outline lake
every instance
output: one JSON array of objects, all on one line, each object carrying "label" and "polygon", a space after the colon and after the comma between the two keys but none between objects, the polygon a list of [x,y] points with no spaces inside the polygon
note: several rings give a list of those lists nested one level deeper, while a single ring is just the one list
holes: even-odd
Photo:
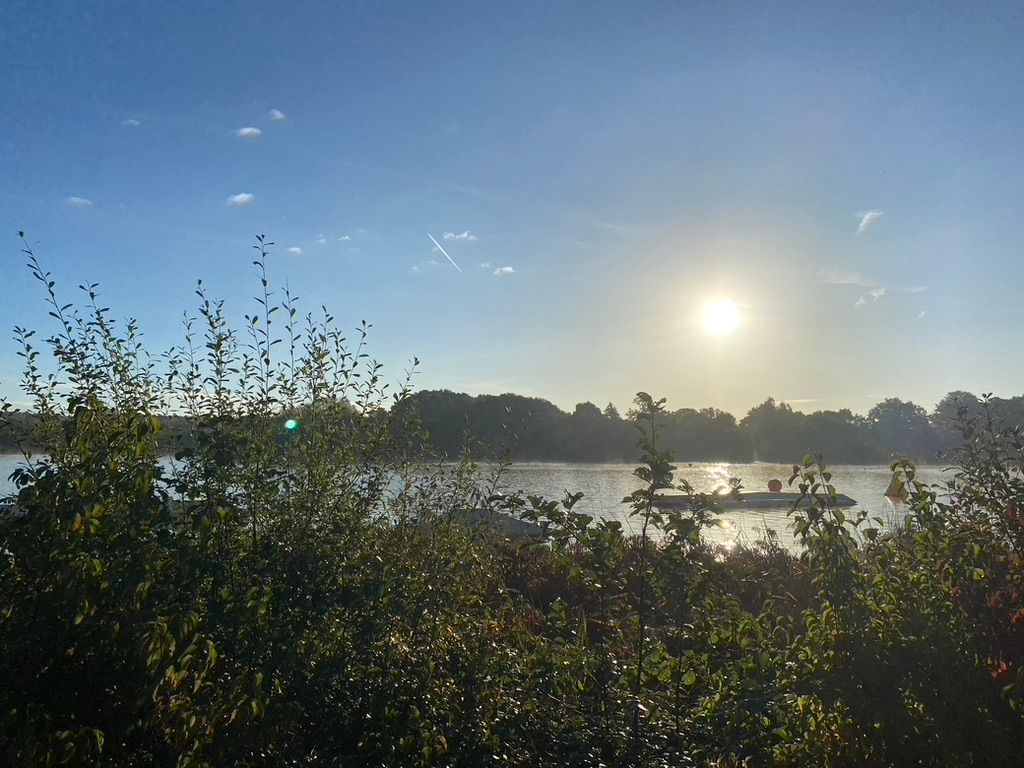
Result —
[{"label": "lake", "polygon": [[[567,490],[586,494],[577,508],[596,517],[618,519],[629,529],[637,529],[637,520],[629,518],[629,506],[621,502],[624,497],[640,485],[632,473],[635,465],[617,464],[583,465],[584,464],[519,464],[509,469],[503,484],[506,490],[521,488],[553,498],[561,498]],[[676,480],[686,480],[699,492],[712,492],[727,485],[730,477],[740,477],[744,491],[766,491],[769,480],[777,477],[786,485],[793,465],[762,463],[695,463],[677,465]],[[904,510],[883,495],[892,475],[888,466],[840,466],[830,467],[836,489],[858,501],[853,510],[863,509],[889,524],[904,519]],[[766,527],[776,532],[785,546],[792,547],[794,542],[787,508],[744,511],[730,510],[721,515],[718,525],[709,532],[709,537],[726,546],[732,546],[739,541],[756,539]],[[925,482],[942,482],[947,476],[942,467],[918,467],[918,477]]]},{"label": "lake", "polygon": [[[619,519],[629,531],[637,528],[636,520],[629,517],[629,507],[621,500],[639,485],[632,473],[634,464],[524,463],[509,467],[502,479],[500,490],[507,492],[517,489],[555,499],[561,499],[566,491],[585,493],[577,508],[599,518]],[[772,477],[787,482],[792,466],[766,463],[731,464],[727,463],[694,463],[677,465],[676,480],[686,479],[698,492],[712,492],[727,485],[728,477],[739,477],[746,491],[764,491]],[[854,510],[863,509],[891,524],[902,519],[904,511],[883,496],[891,475],[887,466],[840,466],[831,467],[835,489],[857,500]],[[784,545],[792,547],[794,543],[787,508],[751,511],[731,510],[723,514],[708,536],[726,546],[732,546],[739,541],[756,539],[766,528],[776,531]],[[8,478],[21,459],[15,456],[0,456],[0,496],[13,490]],[[941,482],[947,475],[941,467],[919,467],[919,478],[926,482]]]}]

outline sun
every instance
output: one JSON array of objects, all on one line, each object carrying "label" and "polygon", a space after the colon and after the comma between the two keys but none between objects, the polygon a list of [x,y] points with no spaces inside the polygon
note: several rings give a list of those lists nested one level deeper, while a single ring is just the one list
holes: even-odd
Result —
[{"label": "sun", "polygon": [[741,318],[738,306],[731,300],[721,298],[710,301],[704,305],[702,313],[702,320],[705,330],[713,336],[722,337],[730,334],[736,330],[740,324]]}]

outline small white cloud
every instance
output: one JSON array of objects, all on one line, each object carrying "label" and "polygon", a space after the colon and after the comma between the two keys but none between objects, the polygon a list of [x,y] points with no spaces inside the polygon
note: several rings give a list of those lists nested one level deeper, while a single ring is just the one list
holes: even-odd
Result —
[{"label": "small white cloud", "polygon": [[316,243],[321,244],[326,244],[327,242],[326,236],[322,234],[316,239]]},{"label": "small white cloud", "polygon": [[488,262],[483,262],[478,265],[480,269],[490,269],[492,265]]},{"label": "small white cloud", "polygon": [[121,127],[137,127],[141,126],[141,122],[139,120],[130,118],[121,121]]},{"label": "small white cloud", "polygon": [[349,235],[344,235],[338,238],[339,243],[340,242],[350,242],[353,238]]},{"label": "small white cloud", "polygon": [[493,274],[500,276],[506,276],[510,275],[515,274],[516,270],[510,266],[504,266],[494,270]]},{"label": "small white cloud", "polygon": [[856,234],[859,236],[876,223],[881,216],[885,213],[878,209],[859,212],[854,215],[860,219]]},{"label": "small white cloud", "polygon": [[881,298],[887,294],[887,288],[880,286],[876,286],[870,290],[865,294],[861,294],[860,296],[854,304],[855,307],[861,307],[865,305],[870,297],[871,302],[876,302]]},{"label": "small white cloud", "polygon": [[917,316],[919,319],[924,317],[927,313],[926,309],[919,312]]},{"label": "small white cloud", "polygon": [[73,208],[82,209],[90,208],[94,206],[94,203],[90,200],[82,197],[72,196],[64,198],[64,202]]},{"label": "small white cloud", "polygon": [[230,206],[241,207],[250,205],[254,200],[254,195],[251,193],[241,193],[228,197],[226,202]]},{"label": "small white cloud", "polygon": [[255,139],[262,136],[262,132],[259,128],[253,127],[244,127],[236,130],[236,135],[241,138],[248,139]]},{"label": "small white cloud", "polygon": [[302,249],[299,247],[289,247],[286,252],[296,256],[302,256]]},{"label": "small white cloud", "polygon": [[430,259],[419,262],[411,268],[411,273],[418,274],[441,267],[440,262],[434,259]]},{"label": "small white cloud", "polygon": [[287,119],[286,115],[281,111],[277,109],[270,109],[268,115],[270,120],[277,122],[281,122]]},{"label": "small white cloud", "polygon": [[445,232],[443,235],[443,239],[447,241],[462,242],[473,242],[478,240],[477,236],[467,230],[460,234],[458,234],[451,232]]}]

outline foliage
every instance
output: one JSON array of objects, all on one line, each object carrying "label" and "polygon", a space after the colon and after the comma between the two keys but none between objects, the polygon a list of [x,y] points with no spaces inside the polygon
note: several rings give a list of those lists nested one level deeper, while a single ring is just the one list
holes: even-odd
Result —
[{"label": "foliage", "polygon": [[[680,461],[714,461],[747,462],[756,459],[781,463],[806,454],[823,453],[841,464],[879,464],[899,456],[933,461],[941,450],[951,450],[956,443],[942,404],[931,417],[917,405],[890,398],[872,408],[868,416],[858,416],[847,409],[804,414],[769,397],[738,422],[732,414],[714,408],[666,410],[660,415],[663,445]],[[431,445],[439,455],[460,456],[469,434],[473,440],[475,458],[491,459],[508,451],[518,460],[598,462],[633,461],[637,458],[634,441],[635,421],[621,418],[611,403],[603,412],[590,402],[578,403],[570,414],[545,400],[512,394],[472,396],[455,392],[426,390],[414,393],[403,406],[421,422]],[[1024,424],[1024,408],[1014,411],[1018,423]]]},{"label": "foliage", "polygon": [[[199,316],[186,320],[184,344],[161,357],[148,357],[133,323],[116,323],[89,284],[81,310],[65,303],[26,245],[30,267],[43,286],[57,330],[40,344],[31,330],[16,329],[26,366],[23,386],[36,414],[30,422],[3,409],[10,434],[27,449],[16,477],[18,512],[0,520],[0,762],[11,765],[222,766],[338,765],[509,766],[868,766],[1012,765],[1021,753],[1024,698],[1024,447],[987,398],[956,410],[964,440],[946,488],[927,487],[905,459],[892,464],[909,516],[896,532],[836,507],[836,479],[819,455],[794,466],[791,482],[801,496],[791,512],[801,549],[788,553],[772,538],[725,552],[703,535],[719,513],[714,501],[674,477],[673,426],[693,414],[666,411],[665,402],[640,392],[627,419],[584,403],[568,419],[640,430],[638,489],[628,497],[629,525],[580,512],[578,492],[556,501],[520,493],[501,497],[467,456],[455,463],[417,463],[427,430],[414,417],[409,375],[392,389],[365,350],[365,324],[350,345],[327,312],[302,315],[286,290],[276,302],[267,275],[269,243],[261,238],[255,263],[260,290],[240,332],[229,328],[224,307],[198,286]],[[545,533],[540,539],[515,539],[501,527],[466,523],[481,506],[521,518]],[[177,459],[162,463],[166,412],[178,416]],[[769,402],[749,422],[792,419],[793,411]],[[729,415],[709,411],[698,417],[727,431],[740,429]],[[662,509],[658,497],[673,487],[687,497],[682,508]],[[511,418],[503,407],[487,415],[493,429]],[[835,416],[854,430],[852,415]]]}]

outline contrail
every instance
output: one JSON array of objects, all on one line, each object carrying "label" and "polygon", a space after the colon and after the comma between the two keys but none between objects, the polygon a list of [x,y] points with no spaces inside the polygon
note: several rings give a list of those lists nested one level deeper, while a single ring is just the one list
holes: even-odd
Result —
[{"label": "contrail", "polygon": [[440,251],[457,270],[461,273],[462,271],[458,264],[456,263],[438,242],[430,233],[427,233],[429,237],[434,244]]}]

